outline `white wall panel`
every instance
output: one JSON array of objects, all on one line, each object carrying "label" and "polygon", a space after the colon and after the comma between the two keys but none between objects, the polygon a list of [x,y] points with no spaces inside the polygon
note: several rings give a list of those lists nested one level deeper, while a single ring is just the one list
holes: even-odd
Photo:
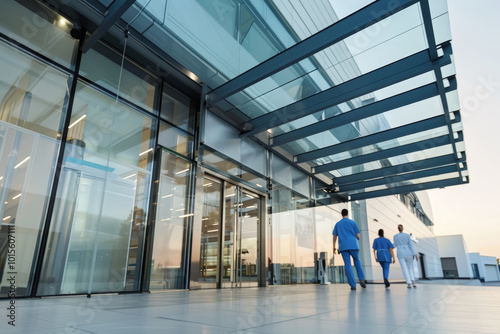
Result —
[{"label": "white wall panel", "polygon": [[469,257],[469,253],[466,245],[462,235],[451,235],[447,236],[439,236],[437,237],[439,249],[440,257],[446,258],[447,257],[453,257],[456,259],[458,274],[460,278],[472,278],[473,276],[471,264]]},{"label": "white wall panel", "polygon": [[[366,200],[367,210],[368,232],[368,241],[363,241],[368,243],[370,254],[369,261],[365,261],[364,266],[372,268],[373,276],[366,279],[371,280],[379,281],[383,280],[381,265],[374,260],[372,248],[373,240],[377,238],[379,229],[384,229],[385,235],[392,243],[394,234],[399,233],[397,228],[398,224],[403,224],[405,233],[410,233],[419,241],[414,244],[416,252],[424,254],[424,265],[427,278],[443,278],[438,246],[436,239],[432,231],[422,222],[395,196],[384,197]],[[399,262],[396,260],[396,264],[391,264],[389,280],[400,280],[404,279]],[[415,260],[414,267],[416,277],[420,278],[422,275],[419,262],[418,264]],[[395,256],[397,252],[395,249]]]}]

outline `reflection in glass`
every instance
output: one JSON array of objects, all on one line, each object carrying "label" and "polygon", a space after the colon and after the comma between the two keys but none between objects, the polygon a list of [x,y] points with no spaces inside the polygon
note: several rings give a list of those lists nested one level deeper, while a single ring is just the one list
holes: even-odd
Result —
[{"label": "reflection in glass", "polygon": [[187,228],[191,213],[187,211],[189,207],[190,171],[190,163],[166,151],[162,151],[158,192],[156,217],[155,221],[150,283],[150,290],[179,289],[183,288],[185,266]]},{"label": "reflection in glass", "polygon": [[84,76],[99,85],[107,89],[116,95],[119,88],[119,94],[123,97],[142,108],[150,112],[154,111],[153,107],[155,94],[157,83],[150,73],[145,72],[126,57],[123,63],[123,68],[121,67],[122,61],[122,55],[111,48],[99,42],[94,48],[88,51],[83,54],[80,69],[80,75]]},{"label": "reflection in glass", "polygon": [[75,49],[76,41],[70,35],[70,29],[73,28],[73,24],[40,2],[29,1],[37,7],[36,13],[29,9],[18,1],[12,0],[2,0],[2,9],[0,12],[0,32],[39,53],[69,68]]},{"label": "reflection in glass", "polygon": [[[16,296],[30,295],[29,282],[34,258],[37,252],[38,236],[45,220],[45,212],[52,183],[55,163],[59,145],[59,127],[62,120],[67,83],[69,79],[67,75],[0,42],[0,67],[2,71],[0,78],[0,215],[1,219],[0,224],[0,297],[6,297],[10,287],[8,272],[16,271]],[[9,248],[9,235],[15,237],[16,254],[14,268],[10,267],[8,254]]]},{"label": "reflection in glass", "polygon": [[160,122],[160,126],[158,140],[158,144],[164,147],[181,154],[189,158],[193,155],[193,143],[194,139],[193,136],[186,134],[180,130],[179,130],[174,127],[170,126],[163,122]]},{"label": "reflection in glass", "polygon": [[232,176],[236,177],[240,180],[245,182],[249,186],[256,189],[261,191],[265,189],[266,184],[266,180],[262,177],[255,174],[244,169],[239,165],[230,161],[225,157],[223,155],[204,148],[203,151],[203,163],[207,165],[211,166],[222,172]]},{"label": "reflection in glass", "polygon": [[160,113],[160,117],[174,125],[190,133],[194,133],[194,113],[195,103],[193,103],[192,99],[179,92],[173,88],[168,86],[165,86],[162,98]]},{"label": "reflection in glass", "polygon": [[37,295],[43,295],[127,291],[138,291],[146,219],[148,207],[150,178],[152,166],[154,132],[152,119],[94,90],[89,86],[79,83],[77,89],[60,178]]}]

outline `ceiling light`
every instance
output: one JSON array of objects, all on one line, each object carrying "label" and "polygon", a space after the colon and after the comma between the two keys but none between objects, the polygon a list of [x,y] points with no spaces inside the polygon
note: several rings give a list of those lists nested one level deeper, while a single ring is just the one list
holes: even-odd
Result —
[{"label": "ceiling light", "polygon": [[153,151],[153,148],[151,148],[139,154],[139,156],[141,156],[148,153],[149,152]]},{"label": "ceiling light", "polygon": [[85,113],[84,115],[79,118],[68,127],[68,129],[71,129],[73,127],[87,116]]},{"label": "ceiling light", "polygon": [[29,156],[23,160],[14,167],[14,169],[20,168],[19,167],[30,159],[30,156]]}]

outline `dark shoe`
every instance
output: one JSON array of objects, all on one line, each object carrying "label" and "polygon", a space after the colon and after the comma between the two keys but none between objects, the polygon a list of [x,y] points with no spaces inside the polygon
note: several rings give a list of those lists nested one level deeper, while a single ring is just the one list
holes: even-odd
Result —
[{"label": "dark shoe", "polygon": [[360,282],[359,282],[361,287],[364,288],[366,288],[366,280],[360,280]]},{"label": "dark shoe", "polygon": [[350,289],[352,290],[356,290],[356,287],[351,287]]},{"label": "dark shoe", "polygon": [[389,281],[386,279],[384,279],[384,283],[386,288],[388,288],[390,285]]}]

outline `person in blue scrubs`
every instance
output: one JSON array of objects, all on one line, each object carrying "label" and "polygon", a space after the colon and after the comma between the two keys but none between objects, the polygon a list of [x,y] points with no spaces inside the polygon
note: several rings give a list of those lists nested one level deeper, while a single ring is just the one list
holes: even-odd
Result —
[{"label": "person in blue scrubs", "polygon": [[390,263],[395,263],[395,257],[393,251],[394,247],[390,240],[384,237],[384,230],[379,228],[378,234],[379,238],[375,239],[372,246],[376,262],[379,262],[383,269],[384,283],[387,289],[390,285],[388,280]]},{"label": "person in blue scrubs", "polygon": [[333,238],[333,252],[336,253],[336,245],[337,237],[339,240],[339,252],[342,256],[345,266],[345,270],[350,287],[351,285],[351,290],[356,290],[356,284],[351,264],[351,256],[353,259],[359,279],[359,282],[362,288],[366,288],[366,282],[359,257],[359,246],[360,232],[356,223],[352,220],[348,218],[348,210],[344,208],[341,212],[343,218],[338,222],[336,224],[332,232]]}]

